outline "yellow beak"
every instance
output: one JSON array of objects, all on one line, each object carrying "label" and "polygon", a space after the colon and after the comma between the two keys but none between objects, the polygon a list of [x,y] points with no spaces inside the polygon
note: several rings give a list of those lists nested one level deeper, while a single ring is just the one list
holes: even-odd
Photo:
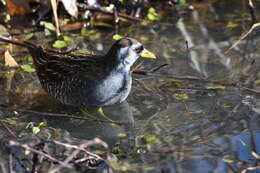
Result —
[{"label": "yellow beak", "polygon": [[154,54],[146,49],[144,48],[140,54],[140,57],[145,58],[151,58],[155,59],[156,58],[155,54]]}]

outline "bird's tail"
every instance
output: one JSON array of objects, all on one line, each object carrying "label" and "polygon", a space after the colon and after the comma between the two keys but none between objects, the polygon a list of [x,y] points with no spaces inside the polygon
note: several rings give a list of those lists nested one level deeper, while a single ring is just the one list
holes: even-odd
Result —
[{"label": "bird's tail", "polygon": [[18,46],[24,47],[28,49],[34,61],[34,65],[35,63],[36,67],[42,65],[43,62],[46,62],[46,57],[43,49],[42,48],[42,47],[36,45],[26,41],[22,41],[18,40],[10,39],[6,37],[0,36],[0,42],[10,43]]}]

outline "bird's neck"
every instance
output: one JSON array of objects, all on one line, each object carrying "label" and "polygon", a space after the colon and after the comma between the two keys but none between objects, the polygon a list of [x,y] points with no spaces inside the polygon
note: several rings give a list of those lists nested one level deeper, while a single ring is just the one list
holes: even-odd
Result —
[{"label": "bird's neck", "polygon": [[122,63],[121,63],[117,65],[115,69],[118,71],[125,73],[130,73],[130,66],[128,65],[126,65]]},{"label": "bird's neck", "polygon": [[120,54],[114,50],[110,50],[105,57],[109,58],[106,60],[109,65],[109,69],[113,71],[118,71],[126,73],[129,73],[130,71],[131,65],[129,64],[125,64],[122,60],[121,62],[122,58],[120,56],[119,58]]}]

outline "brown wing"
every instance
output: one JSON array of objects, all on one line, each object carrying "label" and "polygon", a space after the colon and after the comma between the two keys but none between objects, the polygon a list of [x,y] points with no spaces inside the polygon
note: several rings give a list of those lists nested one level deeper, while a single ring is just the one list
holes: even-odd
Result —
[{"label": "brown wing", "polygon": [[75,56],[68,54],[57,53],[52,52],[44,51],[41,56],[45,56],[46,57],[37,58],[33,58],[38,60],[35,64],[39,78],[43,80],[51,82],[56,81],[62,81],[73,78],[77,78],[78,77],[83,78],[87,80],[93,80],[97,79],[103,75],[105,68],[105,62],[103,57],[101,56],[96,56],[92,55],[86,56]]}]

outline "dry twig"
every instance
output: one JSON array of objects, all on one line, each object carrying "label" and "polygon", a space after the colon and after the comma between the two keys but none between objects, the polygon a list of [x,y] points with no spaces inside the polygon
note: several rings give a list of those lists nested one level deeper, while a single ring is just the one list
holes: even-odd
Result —
[{"label": "dry twig", "polygon": [[[152,21],[139,18],[132,16],[122,13],[117,12],[117,14],[118,16],[126,19],[129,20],[137,22],[143,22],[155,24],[166,26],[173,27],[171,26],[175,26],[175,24],[169,23],[165,23],[156,21]],[[89,6],[85,4],[79,4],[80,7],[86,10],[94,11],[110,15],[115,16],[115,13],[112,11],[105,10],[98,7]]]}]

